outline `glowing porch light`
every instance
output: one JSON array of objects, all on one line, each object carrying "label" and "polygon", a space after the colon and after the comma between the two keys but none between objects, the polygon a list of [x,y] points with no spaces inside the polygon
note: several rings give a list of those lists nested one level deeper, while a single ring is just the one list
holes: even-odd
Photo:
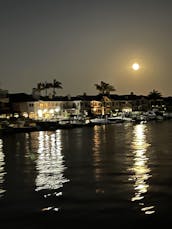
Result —
[{"label": "glowing porch light", "polygon": [[18,112],[17,114],[16,112],[14,115],[15,118],[18,118],[19,116]]},{"label": "glowing porch light", "polygon": [[23,115],[23,117],[28,118],[28,116],[29,116],[27,112],[24,112]]},{"label": "glowing porch light", "polygon": [[52,114],[54,114],[54,109],[50,109],[49,112]]},{"label": "glowing porch light", "polygon": [[55,108],[55,112],[59,112],[60,111],[60,107],[59,106]]},{"label": "glowing porch light", "polygon": [[94,107],[93,110],[95,113],[97,109]]},{"label": "glowing porch light", "polygon": [[128,113],[128,112],[132,112],[132,109],[128,107],[129,108],[123,108],[122,111]]},{"label": "glowing porch light", "polygon": [[41,118],[42,118],[43,114],[43,113],[41,109],[39,109],[38,112],[38,117]]}]

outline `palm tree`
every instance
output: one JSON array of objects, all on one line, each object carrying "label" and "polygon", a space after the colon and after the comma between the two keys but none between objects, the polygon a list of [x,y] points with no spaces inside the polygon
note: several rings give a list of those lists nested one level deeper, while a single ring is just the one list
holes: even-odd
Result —
[{"label": "palm tree", "polygon": [[93,84],[97,87],[96,88],[100,93],[101,94],[106,95],[104,94],[108,94],[109,95],[111,91],[115,91],[116,90],[113,86],[109,84],[104,82],[105,81],[101,81],[100,84]]},{"label": "palm tree", "polygon": [[158,104],[157,100],[161,99],[162,97],[161,93],[158,91],[154,89],[148,94],[148,98],[150,101],[150,105],[151,107],[157,105]]},{"label": "palm tree", "polygon": [[162,97],[161,93],[154,89],[148,94],[148,98],[154,100],[156,100],[162,98]]},{"label": "palm tree", "polygon": [[44,90],[45,86],[46,85],[42,82],[38,82],[40,83],[37,83],[37,88],[36,89],[40,94],[41,96],[41,91]]},{"label": "palm tree", "polygon": [[55,89],[59,88],[57,89],[61,89],[64,88],[60,85],[63,84],[61,82],[56,80],[55,78],[53,81],[52,88],[53,86],[53,97],[55,97],[56,91]]},{"label": "palm tree", "polygon": [[110,92],[115,91],[117,90],[113,87],[115,86],[109,85],[108,85],[106,90],[106,94],[108,94],[109,96]]},{"label": "palm tree", "polygon": [[47,91],[48,89],[53,87],[53,84],[51,83],[47,83],[49,82],[45,81],[45,87],[44,85],[45,93],[46,97],[47,95]]},{"label": "palm tree", "polygon": [[37,88],[36,90],[40,92],[44,90],[45,90],[45,94],[47,97],[47,91],[49,88],[53,88],[53,95],[54,97],[56,93],[55,89],[58,88],[64,88],[61,86],[61,82],[58,81],[54,79],[53,82],[54,83],[50,83],[46,81],[44,82],[40,82],[37,84]]},{"label": "palm tree", "polygon": [[37,88],[40,92],[43,88],[43,83],[41,82],[40,81],[37,85]]}]

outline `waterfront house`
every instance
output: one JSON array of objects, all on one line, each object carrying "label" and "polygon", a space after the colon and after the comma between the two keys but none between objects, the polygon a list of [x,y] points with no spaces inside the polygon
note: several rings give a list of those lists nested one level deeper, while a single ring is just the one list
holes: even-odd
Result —
[{"label": "waterfront house", "polygon": [[11,98],[11,104],[14,116],[22,116],[30,118],[34,120],[57,120],[65,118],[69,118],[72,116],[77,116],[86,114],[86,110],[83,108],[85,107],[83,101],[78,99],[74,97],[67,96],[52,98],[45,97],[41,97],[37,99],[31,95],[23,94],[25,93],[19,93],[21,94],[12,95]]},{"label": "waterfront house", "polygon": [[161,110],[165,110],[168,101],[168,107],[170,107],[170,99],[166,100],[162,99],[155,102],[160,102],[152,105],[151,102],[146,96],[138,96],[133,94],[127,95],[96,95],[94,96],[80,95],[72,97],[70,96],[60,96],[52,98],[45,96],[41,96],[37,97],[23,93],[19,93],[15,94],[11,94],[9,95],[11,107],[11,112],[13,116],[17,117],[22,116],[30,118],[36,120],[51,120],[68,119],[72,117],[90,117],[106,115],[110,116],[111,115],[120,112],[129,113],[137,111],[142,112],[155,109]]}]

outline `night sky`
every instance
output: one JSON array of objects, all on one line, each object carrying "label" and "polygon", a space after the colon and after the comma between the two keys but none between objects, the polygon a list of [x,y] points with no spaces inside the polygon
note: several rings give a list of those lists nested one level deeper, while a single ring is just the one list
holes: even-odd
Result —
[{"label": "night sky", "polygon": [[[132,92],[139,95],[147,95],[154,89],[158,90],[164,96],[172,96],[172,4],[172,0],[71,0],[0,0],[0,88],[9,90],[9,93],[20,92],[32,93],[32,88],[37,87],[37,83],[46,81],[51,82],[55,79],[62,83],[63,89],[58,90],[59,95],[77,95],[85,93],[89,94],[98,94],[94,85],[102,80],[113,85],[116,89],[116,94],[128,94]],[[140,70],[136,71],[132,70],[131,66],[134,61],[140,63]]]}]

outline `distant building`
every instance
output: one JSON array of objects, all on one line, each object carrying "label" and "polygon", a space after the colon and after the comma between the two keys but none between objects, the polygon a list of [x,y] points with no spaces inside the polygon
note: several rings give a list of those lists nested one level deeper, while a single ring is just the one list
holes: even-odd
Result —
[{"label": "distant building", "polygon": [[9,91],[5,90],[0,89],[0,115],[1,117],[5,117],[10,111],[9,98],[8,92]]},{"label": "distant building", "polygon": [[[90,116],[88,117],[106,115],[110,115],[114,113],[123,112],[129,113],[135,111],[145,111],[153,109],[160,110],[166,110],[166,106],[168,109],[172,109],[172,101],[171,97],[164,99],[160,99],[152,102],[148,97],[144,96],[138,96],[133,94],[125,95],[99,95],[89,96],[85,94],[73,97],[69,96],[60,96],[52,98],[45,96],[34,95],[36,94],[29,95],[24,93],[10,94],[8,99],[7,95],[3,92],[1,96],[1,103],[6,100],[6,105],[10,101],[11,114],[19,116],[29,117],[29,118],[37,120],[45,120],[60,119],[72,117],[77,116],[83,117]],[[1,107],[4,107],[4,112],[5,110],[5,101]],[[7,108],[6,112],[9,110]]]},{"label": "distant building", "polygon": [[68,118],[72,116],[86,115],[87,114],[87,110],[85,109],[85,105],[82,100],[81,100],[76,97],[68,97],[70,96],[63,97],[59,97],[55,99],[50,99],[45,97],[41,97],[38,101],[34,96],[21,93],[22,94],[11,95],[10,99],[12,106],[13,114],[17,114],[20,116],[28,117],[32,119],[39,120],[48,120],[57,119]]}]

